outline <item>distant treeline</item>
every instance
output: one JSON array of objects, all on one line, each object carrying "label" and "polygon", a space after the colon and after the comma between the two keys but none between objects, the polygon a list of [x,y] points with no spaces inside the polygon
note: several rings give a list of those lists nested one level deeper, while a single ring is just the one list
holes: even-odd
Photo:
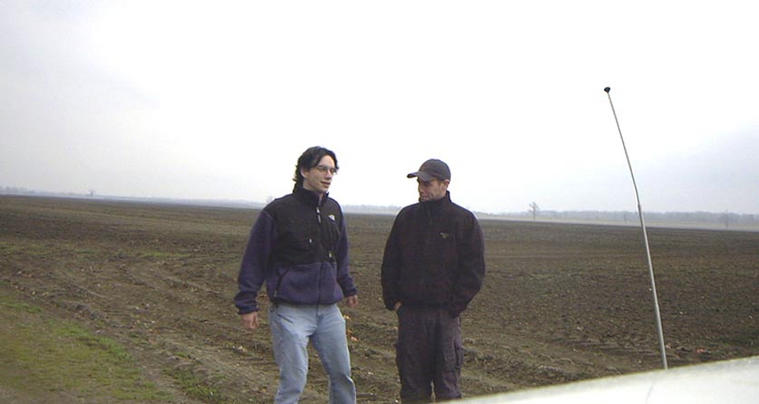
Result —
[{"label": "distant treeline", "polygon": [[345,205],[341,207],[347,213],[370,214],[385,214],[394,215],[398,213],[402,208],[395,206],[385,206],[363,205]]},{"label": "distant treeline", "polygon": [[[701,225],[726,228],[735,227],[746,227],[750,228],[759,227],[759,215],[725,212],[719,213],[699,211],[693,212],[644,212],[644,220],[648,224]],[[613,223],[639,224],[638,212],[622,211],[561,211],[541,210],[536,213],[535,220],[572,221]],[[517,213],[505,214],[505,216],[523,219],[532,220],[533,212],[526,211]]]},{"label": "distant treeline", "polygon": [[186,205],[236,208],[259,209],[264,207],[264,203],[241,200],[211,199],[187,199],[171,198],[149,197],[138,197],[107,195],[99,195],[92,191],[88,194],[74,193],[63,193],[29,190],[24,188],[12,187],[0,187],[0,195],[8,195],[29,196],[59,198],[66,198],[96,200],[102,200],[145,203],[173,204]]},{"label": "distant treeline", "polygon": [[[724,212],[720,213],[697,211],[695,212],[644,212],[644,217],[647,224],[680,226],[759,230],[759,215]],[[579,222],[639,225],[639,220],[637,212],[625,211],[567,211],[539,210],[534,211],[514,212],[494,214],[481,212],[476,212],[479,218],[509,219],[566,222]],[[155,203],[167,203],[261,209],[265,203],[236,200],[212,200],[128,197],[97,195],[91,190],[89,194],[61,193],[29,190],[24,188],[0,186],[0,194],[57,197],[97,199],[129,201]],[[343,209],[348,213],[379,214],[396,214],[402,208],[395,206],[358,205],[344,205]]]}]

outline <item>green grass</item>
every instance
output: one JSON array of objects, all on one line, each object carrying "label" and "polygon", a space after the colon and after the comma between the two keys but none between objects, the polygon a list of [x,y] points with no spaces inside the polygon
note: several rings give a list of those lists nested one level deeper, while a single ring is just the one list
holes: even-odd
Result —
[{"label": "green grass", "polygon": [[133,359],[123,346],[111,339],[97,335],[73,322],[61,320],[41,308],[18,301],[6,284],[0,284],[0,373],[0,385],[5,389],[22,393],[27,396],[58,394],[86,401],[109,402],[122,400],[151,401],[165,401],[171,398],[169,394],[160,390],[141,375]]},{"label": "green grass", "polygon": [[144,250],[137,253],[137,256],[142,259],[155,260],[162,260],[175,259],[188,258],[192,256],[191,254],[187,253],[178,253],[174,252],[156,251]]},{"label": "green grass", "polygon": [[219,403],[229,402],[216,388],[209,385],[201,379],[196,376],[190,369],[175,369],[166,373],[171,377],[178,382],[182,390],[189,396],[204,402]]},{"label": "green grass", "polygon": [[0,256],[10,256],[23,253],[35,257],[44,257],[50,253],[49,248],[50,246],[40,242],[22,242],[18,240],[0,240]]}]

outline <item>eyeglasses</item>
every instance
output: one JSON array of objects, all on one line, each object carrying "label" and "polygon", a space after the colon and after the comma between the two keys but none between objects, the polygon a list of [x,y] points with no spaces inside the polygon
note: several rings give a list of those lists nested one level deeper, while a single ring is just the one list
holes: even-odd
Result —
[{"label": "eyeglasses", "polygon": [[332,167],[324,165],[318,165],[314,167],[314,168],[321,172],[326,174],[328,172],[333,175],[337,174],[338,168],[336,167]]}]

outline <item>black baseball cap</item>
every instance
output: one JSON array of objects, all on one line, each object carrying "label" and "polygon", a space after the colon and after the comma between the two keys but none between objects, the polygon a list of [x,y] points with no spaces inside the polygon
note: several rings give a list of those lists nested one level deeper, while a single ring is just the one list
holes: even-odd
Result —
[{"label": "black baseball cap", "polygon": [[424,181],[429,181],[434,178],[440,180],[450,180],[451,176],[450,169],[446,163],[438,159],[429,159],[421,165],[418,171],[407,174],[407,178],[412,178],[417,177]]}]

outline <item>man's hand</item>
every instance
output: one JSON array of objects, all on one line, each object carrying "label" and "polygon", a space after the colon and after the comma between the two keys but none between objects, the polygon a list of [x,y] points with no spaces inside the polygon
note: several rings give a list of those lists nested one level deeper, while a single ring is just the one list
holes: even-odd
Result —
[{"label": "man's hand", "polygon": [[357,295],[353,295],[345,298],[345,302],[348,307],[352,308],[357,306],[358,304],[358,297]]},{"label": "man's hand", "polygon": [[258,312],[255,311],[250,313],[242,314],[241,317],[242,324],[245,329],[255,330],[258,326],[259,322],[258,317]]},{"label": "man's hand", "polygon": [[397,311],[402,305],[403,304],[399,301],[394,304],[394,308],[393,310],[397,312]]}]

